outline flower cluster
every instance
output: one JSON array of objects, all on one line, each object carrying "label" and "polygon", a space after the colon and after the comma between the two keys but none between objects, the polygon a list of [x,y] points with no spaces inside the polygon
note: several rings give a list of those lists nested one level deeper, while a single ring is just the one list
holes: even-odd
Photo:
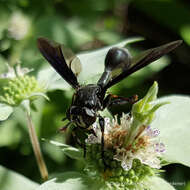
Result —
[{"label": "flower cluster", "polygon": [[[133,118],[130,117],[129,114],[123,114],[121,118],[120,125],[115,117],[111,123],[109,118],[105,118],[105,133],[104,137],[105,145],[105,150],[110,149],[114,150],[115,154],[112,158],[121,162],[121,165],[124,170],[128,170],[132,168],[132,164],[134,159],[139,159],[142,163],[150,166],[150,167],[159,169],[161,167],[159,158],[165,150],[164,144],[162,143],[156,138],[160,133],[158,129],[153,129],[149,126],[143,126],[145,125],[140,126],[136,136],[135,137],[133,142],[127,146],[125,146],[125,138],[127,134],[129,134]],[[99,127],[96,122],[93,126],[94,131],[95,131],[97,136],[92,135],[94,134],[89,135],[88,139],[86,140],[87,144],[101,144],[101,132]]]},{"label": "flower cluster", "polygon": [[18,64],[15,68],[11,67],[8,66],[8,72],[1,75],[1,79],[0,83],[1,83],[0,89],[1,91],[0,102],[13,106],[18,106],[23,100],[28,99],[32,100],[35,99],[35,95],[37,95],[40,93],[44,92],[44,88],[40,86],[34,76],[25,75],[32,70],[25,68],[21,68]]},{"label": "flower cluster", "polygon": [[96,135],[90,134],[86,140],[87,146],[87,159],[88,163],[86,168],[89,172],[96,171],[96,175],[99,173],[111,188],[116,187],[119,189],[135,189],[138,185],[138,189],[144,189],[143,185],[143,181],[146,177],[156,175],[161,167],[161,163],[160,158],[165,151],[165,147],[163,143],[158,139],[160,131],[151,127],[151,122],[154,117],[154,113],[162,104],[153,104],[153,101],[155,101],[158,87],[156,82],[154,84],[150,89],[146,96],[134,105],[131,114],[123,114],[119,122],[116,116],[113,120],[108,119],[110,118],[105,118],[104,149],[104,154],[102,158],[101,149],[101,140],[102,134],[98,123],[94,123],[92,127]]},{"label": "flower cluster", "polygon": [[14,12],[11,17],[10,20],[8,31],[10,36],[11,37],[16,40],[21,40],[26,36],[28,32],[30,27],[30,23],[29,18],[26,17],[26,16],[19,12]]}]

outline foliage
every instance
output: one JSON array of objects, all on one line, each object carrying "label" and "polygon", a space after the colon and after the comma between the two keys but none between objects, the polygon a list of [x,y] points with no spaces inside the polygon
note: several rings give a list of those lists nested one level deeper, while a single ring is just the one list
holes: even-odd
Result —
[{"label": "foliage", "polygon": [[[46,37],[66,45],[76,52],[85,51],[78,56],[84,61],[83,72],[79,76],[81,83],[95,82],[103,70],[102,62],[106,53],[98,54],[99,49],[86,57],[86,50],[90,50],[117,43],[130,36],[141,36],[147,39],[143,42],[129,44],[128,47],[132,55],[138,54],[141,50],[159,45],[163,43],[181,38],[186,43],[169,57],[165,57],[129,77],[113,87],[109,92],[128,97],[138,93],[140,98],[144,95],[153,80],[158,80],[160,87],[159,95],[178,94],[189,94],[189,57],[190,33],[189,26],[190,20],[189,3],[184,0],[156,0],[120,0],[90,1],[84,0],[78,1],[72,0],[68,1],[58,0],[49,1],[25,0],[0,0],[0,74],[5,73],[7,67],[7,63],[12,66],[19,62],[25,67],[33,68],[33,71],[29,74],[29,78],[33,76],[44,85],[44,81],[49,82],[48,92],[47,94],[51,101],[47,101],[42,98],[36,100],[31,104],[32,109],[31,113],[39,139],[43,138],[48,139],[57,140],[63,143],[67,141],[64,134],[58,134],[57,130],[64,124],[61,120],[65,115],[66,110],[70,103],[73,91],[54,71],[41,56],[36,47],[36,39],[40,36]],[[29,142],[23,110],[17,107],[13,108],[4,104],[0,104],[0,118],[1,122],[0,131],[0,163],[8,168],[10,168],[28,177],[34,181],[41,182],[31,147]],[[166,153],[166,160],[182,164],[189,166],[188,146],[189,142],[187,138],[181,138],[189,134],[187,117],[189,114],[188,103],[188,97],[171,96],[159,100],[164,101],[170,101],[171,103],[160,108],[158,112],[166,117],[167,127],[162,128],[161,140],[168,144],[168,153]],[[50,173],[63,172],[74,170],[77,177],[85,163],[69,159],[63,152],[46,142],[40,141],[43,153],[49,169]],[[168,165],[165,168],[166,172],[165,176],[170,182],[180,180],[185,181],[187,187],[176,185],[176,189],[185,190],[189,189],[187,181],[190,181],[189,176],[189,169],[186,167],[179,169],[179,165],[172,165],[171,169]],[[129,112],[130,108],[124,106],[114,108],[113,113]],[[152,123],[157,129],[164,125],[156,115],[156,120]],[[173,123],[169,120],[170,116],[175,119]],[[175,142],[179,142],[180,138],[179,146],[175,146]],[[72,175],[66,172],[66,177]],[[97,59],[93,58],[93,53],[97,57]],[[184,130],[181,130],[181,126],[185,126]],[[162,184],[172,188],[164,182]],[[54,180],[46,183],[55,183]],[[171,111],[166,115],[166,110]],[[72,138],[70,144],[73,144]],[[160,182],[155,182],[156,185]]]},{"label": "foliage", "polygon": [[17,173],[7,169],[4,167],[0,166],[0,187],[5,190],[7,190],[22,189],[24,187],[28,189],[29,190],[33,190],[38,187],[38,184],[34,182],[31,181],[25,177]]}]

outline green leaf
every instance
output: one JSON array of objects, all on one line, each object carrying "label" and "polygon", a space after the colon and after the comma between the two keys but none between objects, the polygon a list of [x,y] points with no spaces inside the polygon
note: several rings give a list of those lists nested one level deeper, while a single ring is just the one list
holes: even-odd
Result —
[{"label": "green leaf", "polygon": [[[75,47],[93,40],[94,35],[93,35],[92,31],[88,30],[86,26],[85,28],[78,19],[69,19],[68,21],[64,20],[64,18],[55,14],[53,15],[44,15],[36,21],[35,26],[36,30],[34,35],[37,36],[45,36],[48,38],[64,44],[67,46],[72,47],[70,46],[75,46]],[[51,26],[51,27],[48,26],[52,25]]]},{"label": "green leaf", "polygon": [[17,124],[17,122],[14,117],[13,115],[13,119],[9,119],[3,122],[2,126],[0,126],[0,147],[10,146],[13,145],[11,146],[16,146],[19,141],[20,141],[22,136],[22,132],[19,127],[15,124]]},{"label": "green leaf", "polygon": [[[105,189],[109,189],[105,187],[104,184],[97,180],[94,180],[83,174],[76,172],[66,172],[44,183],[34,190],[62,190],[66,189],[79,190],[86,190],[90,189],[94,190]],[[144,183],[143,184],[151,190],[175,190],[171,185],[161,178],[157,177],[151,177]]]},{"label": "green leaf", "polygon": [[50,143],[61,148],[61,149],[64,153],[65,154],[71,158],[75,159],[80,160],[84,158],[83,153],[84,152],[80,149],[73,147],[69,145],[54,141],[50,140],[49,143]]},{"label": "green leaf", "polygon": [[182,36],[184,41],[188,44],[190,44],[190,25],[188,24],[189,25],[185,25],[181,27],[181,32],[180,30],[181,36]]},{"label": "green leaf", "polygon": [[137,111],[137,113],[143,113],[149,111],[151,109],[152,109],[153,106],[151,104],[152,101],[156,100],[158,91],[158,83],[156,82],[155,81],[148,91],[144,98],[135,103],[132,108],[132,114],[134,111],[134,115]]},{"label": "green leaf", "polygon": [[25,189],[30,190],[34,190],[39,185],[36,183],[31,181],[25,177],[15,172],[5,168],[6,167],[0,166],[0,189],[5,190],[20,190],[24,188]]},{"label": "green leaf", "polygon": [[65,82],[61,77],[54,69],[49,66],[47,67],[46,67],[40,70],[40,72],[38,74],[37,78],[39,82],[40,83],[49,91],[60,89],[58,90],[67,90],[71,89],[70,85]]},{"label": "green leaf", "polygon": [[[109,46],[93,51],[85,52],[86,53],[81,53],[77,55],[81,61],[82,65],[82,71],[80,75],[79,74],[79,79],[82,83],[83,82],[86,80],[88,80],[88,84],[89,83],[93,82],[99,78],[99,73],[102,73],[104,70],[104,61],[107,53],[110,48],[115,47],[125,47],[127,44],[132,43],[143,40],[143,38],[137,37],[135,38],[130,38],[122,41],[122,42]],[[94,77],[92,79],[92,76],[96,76]]]},{"label": "green leaf", "polygon": [[166,151],[163,156],[164,159],[170,162],[175,163],[179,163],[183,164],[187,166],[190,166],[190,115],[190,97],[184,96],[167,96],[169,97],[165,97],[158,100],[158,103],[166,102],[166,101],[171,103],[169,104],[168,104],[158,109],[156,113],[156,117],[151,126],[160,130],[160,134],[159,136],[160,140],[164,143],[166,147]]},{"label": "green leaf", "polygon": [[131,125],[131,129],[127,136],[126,134],[125,140],[124,142],[125,146],[127,146],[131,143],[132,143],[134,139],[139,132],[138,130],[140,126],[144,125],[147,126],[151,123],[155,116],[155,113],[158,108],[166,104],[167,104],[167,102],[157,103],[155,101],[157,98],[158,89],[158,85],[157,82],[154,82],[152,86],[150,87],[148,91],[144,97],[134,104],[133,103],[131,114],[132,112],[133,121]]},{"label": "green leaf", "polygon": [[13,112],[13,108],[10,106],[4,104],[0,104],[0,121],[2,121],[8,119],[8,118],[11,114]]},{"label": "green leaf", "polygon": [[44,93],[42,92],[34,92],[36,93],[32,93],[28,98],[41,96],[42,97],[49,101],[49,97]]},{"label": "green leaf", "polygon": [[80,160],[83,159],[84,155],[83,157],[83,151],[80,149],[75,148],[71,146],[67,148],[63,148],[62,150],[65,154],[71,158]]},{"label": "green leaf", "polygon": [[147,184],[146,184],[148,188],[148,189],[153,190],[174,190],[176,189],[163,179],[159,177],[150,177],[152,178],[148,179]]},{"label": "green leaf", "polygon": [[88,189],[94,190],[98,190],[100,185],[98,181],[93,182],[91,178],[87,177],[87,176],[77,172],[66,172],[44,183],[34,190],[67,190],[65,189],[72,190],[90,190]]},{"label": "green leaf", "polygon": [[69,21],[65,24],[64,28],[66,33],[70,33],[69,34],[68,38],[70,36],[72,41],[78,46],[82,44],[82,43],[86,43],[90,41],[92,41],[93,37],[93,33],[92,35],[91,31],[87,30],[87,28],[84,29],[81,25],[79,21],[77,20],[79,19],[73,19]]},{"label": "green leaf", "polygon": [[150,88],[144,98],[143,98],[134,104],[132,108],[132,114],[134,119],[134,123],[136,120],[136,123],[140,122],[140,125],[144,124],[145,125],[149,125],[152,121],[154,118],[156,110],[162,106],[166,104],[168,104],[168,102],[156,103],[153,102],[157,99],[158,87],[158,86],[157,82],[154,82],[154,83]]}]

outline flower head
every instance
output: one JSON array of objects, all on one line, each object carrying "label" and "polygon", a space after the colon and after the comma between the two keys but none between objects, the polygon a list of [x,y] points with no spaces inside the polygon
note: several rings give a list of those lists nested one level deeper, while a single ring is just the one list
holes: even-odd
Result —
[{"label": "flower head", "polygon": [[[111,122],[109,118],[105,118],[105,132],[104,136],[105,150],[111,150],[114,152],[113,159],[121,162],[121,165],[124,170],[129,170],[132,168],[132,164],[134,159],[138,159],[142,164],[146,164],[152,168],[156,168],[158,169],[161,167],[159,158],[165,150],[165,147],[163,143],[159,141],[158,137],[160,133],[158,129],[153,129],[149,126],[144,125],[140,126],[136,136],[135,136],[134,140],[130,145],[126,146],[125,143],[125,138],[130,132],[133,121],[133,118],[128,115],[130,114],[123,114],[121,118],[120,125],[116,118]],[[97,136],[92,135],[94,134],[89,135],[85,142],[88,144],[101,144],[101,132],[99,127],[96,122],[93,126]]]},{"label": "flower head", "polygon": [[1,90],[0,102],[6,104],[13,106],[18,106],[22,101],[27,99],[32,100],[36,98],[36,96],[40,95],[44,92],[44,88],[38,84],[37,80],[32,76],[26,74],[33,70],[31,69],[25,68],[21,68],[20,65],[15,65],[17,66],[13,67],[8,66],[8,72],[0,75],[0,92]]},{"label": "flower head", "polygon": [[18,64],[14,67],[12,67],[7,64],[8,72],[1,74],[0,77],[1,79],[5,78],[3,79],[12,79],[18,77],[16,76],[20,76],[20,77],[25,75],[33,70],[34,69],[22,68],[21,69],[20,64]]},{"label": "flower head", "polygon": [[[102,135],[99,124],[94,123],[92,127],[96,135],[90,134],[86,140],[88,146],[89,164],[89,169],[92,165],[96,165],[98,169],[103,175],[106,180],[113,182],[115,178],[119,179],[118,176],[125,181],[124,189],[129,186],[128,182],[132,183],[134,188],[136,184],[144,179],[148,176],[155,175],[161,167],[161,163],[160,158],[165,151],[165,147],[163,143],[159,141],[159,137],[160,131],[151,127],[151,122],[155,116],[155,112],[159,107],[166,103],[158,104],[154,103],[158,90],[157,83],[154,83],[152,87],[149,90],[146,96],[135,104],[133,106],[131,114],[123,114],[119,122],[116,116],[113,120],[108,119],[110,118],[105,118],[104,147],[104,158],[101,157],[101,139]],[[106,173],[103,168],[104,168],[104,163],[106,163]]]},{"label": "flower head", "polygon": [[24,38],[27,34],[29,30],[30,24],[29,19],[24,15],[19,12],[14,12],[11,17],[9,27],[8,29],[10,36],[16,40],[20,40]]}]

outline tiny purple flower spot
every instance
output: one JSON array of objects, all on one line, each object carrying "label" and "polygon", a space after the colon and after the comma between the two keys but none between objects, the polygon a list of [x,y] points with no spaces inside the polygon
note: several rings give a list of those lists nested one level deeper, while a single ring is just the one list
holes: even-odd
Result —
[{"label": "tiny purple flower spot", "polygon": [[147,126],[146,130],[148,130],[152,127],[149,126]]},{"label": "tiny purple flower spot", "polygon": [[156,128],[153,132],[153,137],[157,137],[160,133],[161,132],[157,129]]},{"label": "tiny purple flower spot", "polygon": [[165,147],[164,143],[160,143],[160,152],[165,152]]},{"label": "tiny purple flower spot", "polygon": [[146,132],[148,136],[154,138],[152,137],[157,137],[160,133],[161,132],[157,129],[151,129],[151,128],[149,125],[146,129]]},{"label": "tiny purple flower spot", "polygon": [[162,153],[165,152],[165,147],[164,143],[156,143],[155,146],[155,151],[158,152]]}]

